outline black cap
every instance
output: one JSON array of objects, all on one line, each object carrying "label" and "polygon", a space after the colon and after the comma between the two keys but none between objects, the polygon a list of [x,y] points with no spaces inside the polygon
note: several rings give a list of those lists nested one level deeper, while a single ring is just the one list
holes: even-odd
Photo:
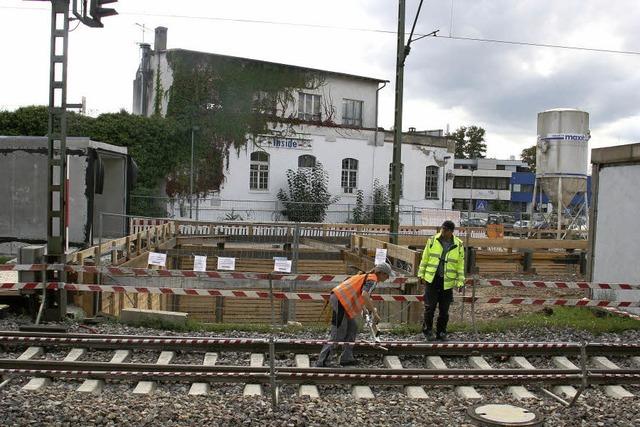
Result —
[{"label": "black cap", "polygon": [[455,227],[455,225],[453,221],[447,220],[443,222],[442,227],[444,229],[451,230],[449,231],[454,231]]}]

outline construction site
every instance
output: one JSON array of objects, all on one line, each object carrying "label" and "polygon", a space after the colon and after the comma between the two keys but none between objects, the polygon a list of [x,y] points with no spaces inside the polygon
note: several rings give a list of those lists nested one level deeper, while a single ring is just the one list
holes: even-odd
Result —
[{"label": "construction site", "polygon": [[399,0],[394,123],[387,131],[378,123],[379,94],[389,80],[168,46],[166,26],[155,26],[153,43],[139,42],[139,61],[133,82],[133,110],[87,118],[86,104],[67,101],[69,36],[75,28],[102,28],[102,19],[119,13],[105,6],[115,0],[50,0],[49,106],[0,113],[0,301],[0,410],[7,425],[422,425],[640,425],[640,241],[635,235],[640,202],[640,144],[594,145],[593,119],[586,110],[548,105],[526,114],[532,146],[527,160],[485,158],[484,129],[474,126],[451,130],[402,130],[404,65],[414,41],[439,35],[414,33],[422,5],[420,0],[410,32],[405,34],[405,0]]}]

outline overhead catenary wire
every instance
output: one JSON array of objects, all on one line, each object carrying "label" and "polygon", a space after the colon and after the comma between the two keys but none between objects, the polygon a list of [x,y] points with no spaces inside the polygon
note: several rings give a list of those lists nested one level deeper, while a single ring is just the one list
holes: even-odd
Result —
[{"label": "overhead catenary wire", "polygon": [[[321,24],[301,23],[281,21],[262,20],[258,20],[239,18],[230,18],[206,16],[201,16],[174,14],[164,14],[132,11],[130,12],[119,12],[120,15],[127,16],[142,16],[166,18],[219,21],[224,22],[233,22],[251,24],[277,25],[336,30],[389,34],[397,35],[397,32],[392,30],[358,27],[347,27]],[[435,35],[435,38],[498,44],[514,45],[523,46],[545,48],[571,50],[599,53],[631,55],[640,55],[640,51],[614,49],[596,48],[584,46],[567,45],[548,43],[519,41],[491,38],[455,36],[451,35],[447,36],[443,36]],[[0,9],[29,10],[48,12],[49,9],[28,7],[6,6],[0,6]],[[417,37],[414,41],[424,37],[433,35],[433,33],[425,34],[415,33]]]}]

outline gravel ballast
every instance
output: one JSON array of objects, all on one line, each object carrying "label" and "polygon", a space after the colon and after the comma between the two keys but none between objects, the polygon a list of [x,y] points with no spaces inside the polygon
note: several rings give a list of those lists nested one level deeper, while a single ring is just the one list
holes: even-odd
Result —
[{"label": "gravel ballast", "polygon": [[[415,401],[406,397],[401,386],[371,386],[376,399],[356,401],[351,395],[349,386],[323,385],[318,387],[321,398],[316,400],[298,397],[294,385],[282,386],[278,408],[272,408],[269,386],[264,386],[264,397],[242,397],[243,384],[212,384],[209,394],[202,396],[187,396],[188,384],[162,383],[150,397],[130,394],[136,383],[108,383],[102,395],[88,395],[74,392],[80,381],[54,381],[52,385],[39,392],[27,392],[20,389],[26,380],[16,378],[0,391],[0,424],[20,426],[35,425],[70,426],[112,425],[149,426],[210,425],[301,426],[305,425],[364,426],[392,425],[397,426],[433,425],[438,426],[471,425],[465,411],[476,403],[509,403],[527,408],[546,416],[548,426],[640,426],[640,397],[618,400],[606,397],[601,388],[588,389],[574,407],[568,408],[543,394],[537,386],[527,388],[542,399],[524,402],[515,400],[504,387],[477,387],[483,398],[480,402],[465,400],[457,396],[451,386],[425,387],[429,399]],[[581,331],[546,329],[535,329],[486,334],[451,334],[450,339],[456,341],[533,341],[610,342],[629,343],[640,342],[640,331],[595,336]],[[224,333],[194,332],[180,333],[128,326],[114,323],[91,326],[99,333],[138,335],[244,337],[265,338],[271,335],[252,332],[229,331]],[[219,364],[248,364],[248,354],[220,353]],[[326,339],[328,334],[306,331],[295,334],[275,334],[281,338]],[[11,317],[0,320],[0,330],[16,330],[21,323],[28,323],[28,319]],[[174,363],[202,363],[203,353],[179,353]],[[382,367],[382,358],[378,356],[361,356],[363,367]],[[154,363],[158,352],[134,352],[134,360]],[[406,367],[420,367],[424,359],[416,356],[400,357]],[[277,355],[277,366],[292,366],[294,357]],[[59,360],[64,356],[60,350],[46,352],[45,357]],[[386,339],[423,341],[421,335],[406,337],[382,337]],[[68,322],[70,332],[88,333],[76,323]],[[489,362],[496,367],[508,367],[498,360],[489,358]],[[12,349],[0,357],[15,356],[21,351]],[[640,387],[625,387],[636,395],[640,396]],[[458,359],[461,368],[470,366],[464,359]],[[534,358],[536,367],[544,367],[542,361]],[[90,352],[82,360],[93,360]],[[101,360],[111,352],[102,352]],[[311,355],[312,365],[318,355]],[[614,358],[619,365],[623,358]]]}]

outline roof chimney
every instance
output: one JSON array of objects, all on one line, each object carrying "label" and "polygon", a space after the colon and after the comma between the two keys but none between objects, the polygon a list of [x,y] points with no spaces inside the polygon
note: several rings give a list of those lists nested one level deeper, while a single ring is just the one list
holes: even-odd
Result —
[{"label": "roof chimney", "polygon": [[157,52],[162,52],[166,51],[167,45],[167,33],[168,29],[165,27],[155,27],[155,35],[154,50]]}]

